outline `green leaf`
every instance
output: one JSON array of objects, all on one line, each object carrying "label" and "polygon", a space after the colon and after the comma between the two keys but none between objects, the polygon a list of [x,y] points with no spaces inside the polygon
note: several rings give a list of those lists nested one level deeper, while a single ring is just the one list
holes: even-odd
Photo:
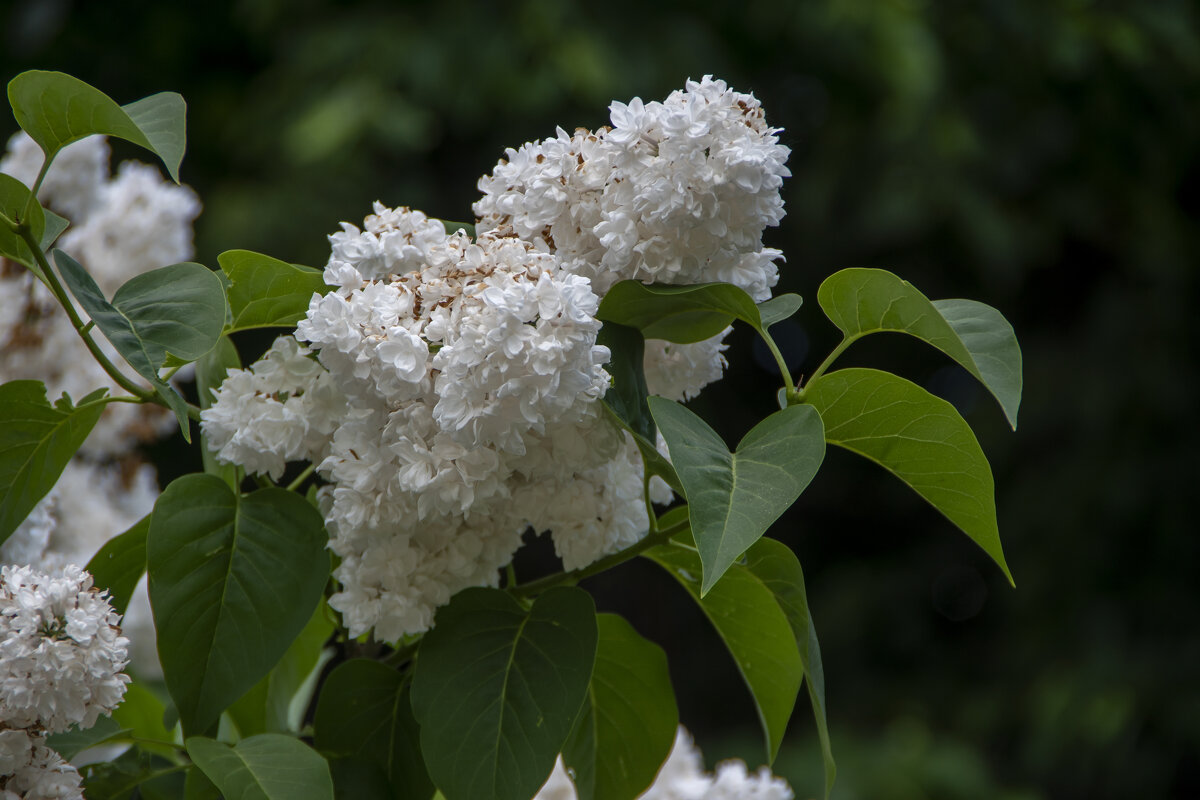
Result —
[{"label": "green leaf", "polygon": [[[104,406],[99,404],[80,409],[73,407],[66,395],[53,406],[47,400],[45,387],[40,381],[20,380],[0,385],[0,543],[6,540],[54,485],[72,457],[87,437],[102,413]],[[104,392],[97,392],[84,400],[98,399]]]},{"label": "green leaf", "polygon": [[222,800],[219,790],[197,766],[193,765],[186,773],[184,800]]},{"label": "green leaf", "polygon": [[678,724],[678,712],[665,654],[661,648],[641,637],[625,619],[615,614],[597,614],[598,640],[595,665],[583,707],[563,750],[564,761],[572,772],[579,800],[633,800],[649,787],[672,748]]},{"label": "green leaf", "polygon": [[218,262],[230,282],[228,294],[232,316],[230,331],[264,327],[293,327],[305,316],[314,293],[324,294],[331,290],[323,281],[321,272],[299,267],[262,254],[244,250],[231,250],[218,255]]},{"label": "green leaf", "polygon": [[906,483],[978,544],[998,564],[1011,583],[1012,578],[1003,556],[997,524],[991,468],[972,431],[953,406],[903,378],[882,371],[855,368],[836,371],[809,383],[803,398],[817,409],[824,421],[826,441],[876,462]]},{"label": "green leaf", "polygon": [[[201,409],[208,409],[213,402],[213,390],[219,387],[231,369],[241,368],[241,362],[235,346],[227,336],[222,336],[214,347],[195,362],[196,391]],[[209,447],[205,435],[201,432],[201,453],[204,472],[220,477],[233,489],[238,488],[238,469],[236,465],[219,462]]]},{"label": "green leaf", "polygon": [[720,333],[735,319],[743,320],[757,329],[762,328],[759,309],[747,293],[732,284],[716,283],[677,286],[671,285],[646,285],[636,280],[625,280],[614,285],[601,301],[597,315],[600,320],[638,328],[646,339],[660,339],[680,343],[693,343],[708,339]]},{"label": "green leaf", "polygon": [[264,734],[240,740],[234,747],[206,737],[190,737],[185,744],[192,760],[217,787],[225,797],[240,800],[333,800],[333,785],[328,764],[320,754],[295,738],[279,734]]},{"label": "green leaf", "polygon": [[449,800],[526,800],[537,792],[549,775],[586,694],[595,657],[597,634],[593,601],[586,591],[558,586],[540,595],[528,611],[504,591],[472,587],[459,593],[437,613],[435,627],[422,639],[412,690],[412,707],[420,726],[421,749],[431,778]]},{"label": "green leaf", "polygon": [[825,774],[825,798],[830,796],[836,774],[836,765],[833,757],[827,722],[823,670],[819,644],[809,610],[801,565],[793,551],[779,541],[763,537],[747,552],[744,567],[757,578],[771,591],[791,626],[803,665],[807,688],[821,745]]},{"label": "green leaf", "polygon": [[456,222],[444,220],[438,220],[442,222],[447,234],[452,234],[461,229],[474,241],[476,238],[476,228],[474,224],[462,222]]},{"label": "green leaf", "polygon": [[652,396],[649,406],[667,443],[673,465],[683,485],[692,528],[703,565],[702,595],[708,592],[729,567],[793,504],[815,475],[823,459],[825,448],[821,417],[798,404],[772,414],[749,431],[731,454],[720,436],[698,416],[678,403]]},{"label": "green leaf", "polygon": [[[328,758],[334,785],[335,800],[410,800],[405,797],[397,797],[381,768],[375,764],[364,759],[351,756]],[[424,795],[417,800],[428,800]]]},{"label": "green leaf", "polygon": [[146,540],[150,525],[150,515],[146,515],[125,532],[109,540],[93,557],[85,569],[92,574],[96,588],[108,590],[110,603],[118,613],[124,614],[139,580],[146,570]]},{"label": "green leaf", "polygon": [[[121,704],[113,711],[112,718],[123,728],[129,730],[132,735],[147,740],[156,740],[166,742],[174,742],[174,735],[163,723],[165,707],[162,701],[139,681],[135,681],[127,686],[125,696]],[[142,749],[168,757],[175,757],[174,748],[143,743],[138,744]]]},{"label": "green leaf", "polygon": [[192,474],[173,481],[156,501],[147,544],[150,595],[164,677],[187,734],[207,731],[227,708],[273,667],[312,617],[329,575],[330,565],[321,515],[299,495],[271,487],[242,497],[213,475]]},{"label": "green leaf", "polygon": [[44,219],[44,230],[40,242],[40,246],[43,252],[48,252],[64,231],[68,228],[70,224],[68,220],[47,209],[43,209]]},{"label": "green leaf", "polygon": [[302,632],[291,644],[274,668],[230,707],[229,712],[242,737],[268,732],[287,733],[298,733],[298,726],[293,725],[290,713],[293,701],[304,688],[311,673],[320,661],[322,651],[334,628],[322,599]]},{"label": "green leaf", "polygon": [[964,299],[933,300],[933,305],[955,332],[971,356],[976,369],[971,371],[999,401],[1012,428],[1016,429],[1018,411],[1023,389],[1022,356],[1013,328],[998,310],[981,302]]},{"label": "green leaf", "polygon": [[768,760],[774,762],[804,676],[804,668],[790,624],[773,593],[754,573],[739,564],[732,565],[722,581],[701,597],[701,560],[696,551],[679,540],[647,550],[643,555],[666,569],[692,596],[724,641],[751,693],[764,731]]},{"label": "green leaf", "polygon": [[[15,222],[20,222],[30,195],[30,189],[16,179],[6,174],[0,173],[0,212]],[[0,256],[22,263],[31,269],[40,276],[41,271],[35,260],[32,252],[22,238],[6,224],[0,223]],[[30,206],[29,226],[32,237],[39,242],[43,241],[46,225],[45,212],[36,200]]]},{"label": "green leaf", "polygon": [[981,303],[964,300],[948,300],[932,302],[908,282],[885,270],[854,268],[840,271],[826,279],[818,289],[818,301],[825,313],[845,335],[848,342],[872,333],[885,331],[907,333],[937,348],[953,359],[984,384],[1000,404],[1011,426],[1015,430],[1022,389],[1021,354],[1012,328],[998,311]]},{"label": "green leaf", "polygon": [[762,328],[766,329],[794,315],[799,309],[803,302],[801,296],[790,293],[777,296],[758,304]]},{"label": "green leaf", "polygon": [[79,768],[83,779],[84,796],[89,800],[129,800],[136,789],[157,778],[174,772],[174,764],[159,756],[135,748],[130,749],[112,761],[94,763]]},{"label": "green leaf", "polygon": [[378,767],[397,797],[429,799],[435,791],[421,756],[418,726],[411,707],[408,683],[402,674],[378,662],[365,659],[353,659],[340,665],[329,674],[321,691],[314,721],[314,745],[320,750],[336,755],[358,757]]},{"label": "green leaf", "polygon": [[597,338],[597,345],[607,347],[612,355],[605,368],[612,378],[612,383],[603,400],[630,431],[653,443],[656,438],[655,426],[646,402],[648,391],[643,368],[644,356],[644,339],[638,329],[614,323],[607,323],[602,326]]},{"label": "green leaf", "polygon": [[65,282],[93,321],[136,372],[152,384],[160,395],[175,412],[185,439],[191,442],[186,404],[176,391],[157,377],[169,354],[188,362],[201,357],[216,344],[224,322],[226,300],[220,279],[210,270],[200,264],[184,263],[160,268],[134,277],[119,288],[110,304],[92,278],[80,264],[61,250],[54,250],[54,257]]},{"label": "green leaf", "polygon": [[62,147],[93,134],[116,136],[150,150],[162,159],[172,179],[178,184],[178,171],[185,151],[186,105],[180,94],[160,93],[122,107],[99,90],[65,73],[34,70],[21,73],[8,84],[8,97],[18,124],[41,148],[48,159],[52,159]]},{"label": "green leaf", "polygon": [[70,760],[83,751],[129,732],[115,720],[109,717],[102,716],[98,718],[94,726],[90,728],[81,730],[76,728],[47,737],[46,744],[56,751],[65,759]]}]

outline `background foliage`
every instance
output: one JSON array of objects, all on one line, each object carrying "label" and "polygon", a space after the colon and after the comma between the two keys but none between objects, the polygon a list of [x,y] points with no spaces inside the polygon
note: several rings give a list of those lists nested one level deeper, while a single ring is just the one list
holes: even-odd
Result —
[{"label": "background foliage", "polygon": [[[181,177],[201,194],[197,260],[212,266],[219,251],[247,247],[293,262],[322,265],[336,221],[360,219],[375,198],[450,219],[467,219],[476,179],[509,147],[565,127],[601,125],[611,99],[660,98],[687,78],[712,73],[759,97],[793,151],[785,224],[767,238],[789,257],[780,289],[805,295],[807,308],[774,331],[803,370],[838,339],[814,308],[819,280],[843,266],[879,266],[903,275],[931,297],[978,297],[999,308],[1014,324],[1025,354],[1026,388],[1020,431],[1013,437],[985,392],[933,351],[898,336],[854,345],[846,365],[870,365],[881,351],[899,371],[955,403],[976,429],[995,470],[1000,521],[1016,591],[976,548],[897,482],[839,452],[774,532],[800,554],[824,652],[830,720],[839,758],[838,799],[1190,796],[1200,791],[1199,595],[1192,586],[1200,553],[1190,507],[1198,442],[1195,308],[1200,257],[1200,116],[1194,112],[1200,62],[1197,10],[1184,0],[1124,4],[1063,0],[979,0],[963,3],[752,0],[583,4],[525,0],[509,3],[226,0],[197,5],[158,3],[115,12],[106,4],[32,0],[0,4],[3,75],[34,67],[72,72],[123,102],[163,90],[180,91],[189,101],[189,150]],[[601,610],[619,611],[666,650],[679,693],[680,715],[709,753],[761,757],[748,696],[713,697],[713,686],[739,687],[732,661],[698,656],[721,651],[697,611],[652,565],[635,563],[590,583]],[[772,409],[771,361],[765,351],[744,359],[698,402],[731,442]],[[820,791],[816,734],[801,713],[775,767],[805,795]],[[849,492],[867,482],[878,502],[848,503]],[[163,485],[185,465],[159,464]],[[753,348],[749,331],[739,331],[733,348]]]}]

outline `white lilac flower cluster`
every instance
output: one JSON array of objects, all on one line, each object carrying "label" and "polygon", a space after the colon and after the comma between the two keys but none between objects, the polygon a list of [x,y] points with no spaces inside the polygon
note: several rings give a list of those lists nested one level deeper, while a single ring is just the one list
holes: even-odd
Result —
[{"label": "white lilac flower cluster", "polygon": [[[778,143],[778,129],[767,126],[761,104],[751,95],[734,92],[722,81],[706,76],[699,82],[690,81],[662,102],[614,102],[610,107],[611,127],[569,134],[559,128],[556,137],[508,150],[504,159],[478,183],[483,196],[473,207],[483,229],[506,229],[557,254],[567,271],[589,277],[600,296],[621,279],[678,284],[718,281],[736,284],[759,302],[768,298],[778,278],[776,262],[783,254],[762,244],[763,229],[778,225],[784,214],[780,191],[790,150]],[[647,379],[653,392],[678,399],[689,398],[722,373],[724,333],[709,341],[688,345],[649,342],[646,357]]]},{"label": "white lilac flower cluster", "polygon": [[[144,271],[192,258],[192,223],[201,208],[193,190],[165,182],[156,168],[129,160],[120,165],[115,176],[110,175],[107,140],[93,136],[71,144],[59,152],[39,191],[40,202],[72,223],[57,244],[82,263],[109,297],[126,281]],[[133,451],[136,446],[174,429],[174,418],[158,406],[110,403],[76,458],[69,463],[56,488],[0,547],[0,564],[29,564],[45,572],[87,562],[107,540],[125,530],[151,510],[157,490],[153,468],[139,463]],[[0,382],[30,378],[44,381],[51,400],[66,391],[76,400],[102,386],[120,394],[115,384],[91,356],[49,290],[24,267],[0,258]],[[153,677],[159,670],[148,603],[142,586],[130,605],[126,621],[139,671]],[[25,133],[12,136],[0,161],[0,171],[32,186],[43,162],[42,151]],[[113,360],[120,361],[108,341],[97,335],[96,341]]]},{"label": "white lilac flower cluster", "polygon": [[107,715],[122,701],[129,679],[122,671],[128,663],[128,642],[118,626],[120,620],[104,594],[93,588],[91,575],[72,565],[48,574],[23,566],[0,566],[0,798],[81,798],[79,774],[45,745],[45,736],[77,726],[83,730],[94,725],[101,714]]},{"label": "white lilac flower cluster", "polygon": [[[435,609],[466,586],[495,585],[528,528],[549,532],[566,569],[574,569],[636,542],[646,531],[642,462],[631,439],[617,431],[597,402],[609,386],[607,349],[597,345],[599,296],[621,278],[680,283],[726,280],[765,300],[776,280],[778,251],[762,246],[762,231],[783,216],[779,193],[787,152],[764,121],[759,102],[707,77],[660,103],[612,105],[614,127],[525,145],[481,180],[476,241],[417,211],[376,206],[361,229],[348,223],[330,237],[332,252],[323,277],[334,291],[314,298],[294,337],[280,338],[260,362],[230,373],[201,422],[217,457],[278,478],[289,460],[310,460],[328,483],[319,494],[342,590],[330,599],[355,637],[372,628],[385,641],[429,629]],[[693,345],[647,342],[646,374],[651,391],[680,400],[692,396],[723,372],[722,336]],[[669,502],[669,489],[656,478],[651,491],[655,502]]]},{"label": "white lilac flower cluster", "polygon": [[[673,748],[651,786],[640,796],[640,800],[793,800],[794,794],[786,782],[763,767],[755,774],[750,774],[744,762],[735,760],[718,763],[715,774],[705,772],[701,755],[687,731],[681,726],[678,730]],[[577,800],[578,795],[560,756],[551,776],[533,800]]]}]

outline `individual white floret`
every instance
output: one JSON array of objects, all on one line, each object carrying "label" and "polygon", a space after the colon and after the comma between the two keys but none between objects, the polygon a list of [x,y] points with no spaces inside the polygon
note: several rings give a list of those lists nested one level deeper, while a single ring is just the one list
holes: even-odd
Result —
[{"label": "individual white floret", "polygon": [[27,730],[0,730],[0,800],[82,800],[81,777],[75,769],[45,743],[44,737],[32,735]]},{"label": "individual white floret", "polygon": [[128,662],[127,641],[118,628],[119,618],[103,593],[92,588],[92,576],[73,565],[47,575],[28,567],[0,566],[0,725],[49,733],[65,730],[72,725],[90,728],[101,714],[109,714],[122,700],[129,677],[121,672]]}]

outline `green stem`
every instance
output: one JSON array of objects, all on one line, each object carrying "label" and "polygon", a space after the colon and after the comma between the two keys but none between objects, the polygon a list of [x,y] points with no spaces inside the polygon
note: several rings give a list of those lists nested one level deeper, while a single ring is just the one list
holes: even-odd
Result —
[{"label": "green stem", "polygon": [[795,387],[788,368],[780,350],[775,342],[764,327],[759,332],[775,360],[785,383],[785,387],[788,397],[793,396],[796,392]]},{"label": "green stem", "polygon": [[130,735],[132,736],[120,737],[136,744],[144,744],[170,748],[186,754],[186,748],[176,743],[163,740]]},{"label": "green stem", "polygon": [[418,639],[398,648],[383,660],[386,665],[398,667],[411,660],[418,650],[421,641],[418,637]]},{"label": "green stem", "polygon": [[5,212],[0,211],[0,222],[2,222],[11,229],[15,233],[19,231],[19,224],[4,213]]},{"label": "green stem", "polygon": [[169,382],[172,377],[184,366],[184,364],[180,364],[171,368],[163,375],[161,375],[161,379],[165,382]]},{"label": "green stem", "polygon": [[315,470],[315,464],[309,464],[295,479],[286,486],[287,491],[297,491],[304,482],[306,480],[312,475]]},{"label": "green stem", "polygon": [[47,284],[67,314],[72,324],[93,356],[109,376],[122,388],[144,401],[157,402],[154,394],[138,385],[126,376],[111,362],[88,332],[88,328],[79,315],[52,267],[48,262],[38,242],[36,242],[28,228],[21,228],[19,234],[31,251],[44,274]]},{"label": "green stem", "polygon": [[509,588],[517,586],[517,579],[513,562],[510,562],[506,567],[506,580],[505,587]]},{"label": "green stem", "polygon": [[43,164],[36,179],[26,203],[22,216],[22,220],[27,220],[31,212],[32,206],[35,201],[36,196],[45,178],[51,163],[50,159],[44,158]]},{"label": "green stem", "polygon": [[805,383],[805,388],[826,372],[826,371],[839,356],[855,341],[860,338],[859,334],[854,336],[848,336],[843,339],[808,378]]},{"label": "green stem", "polygon": [[119,402],[142,404],[148,402],[140,398],[131,396],[111,396],[105,397],[79,405],[75,409],[80,410],[99,405],[106,405],[110,403]]},{"label": "green stem", "polygon": [[645,551],[670,540],[672,536],[686,529],[689,523],[685,520],[648,534],[638,542],[622,550],[605,557],[584,568],[560,572],[510,588],[510,593],[518,597],[528,597],[559,585],[571,585],[583,579],[607,570],[633,558]]}]

